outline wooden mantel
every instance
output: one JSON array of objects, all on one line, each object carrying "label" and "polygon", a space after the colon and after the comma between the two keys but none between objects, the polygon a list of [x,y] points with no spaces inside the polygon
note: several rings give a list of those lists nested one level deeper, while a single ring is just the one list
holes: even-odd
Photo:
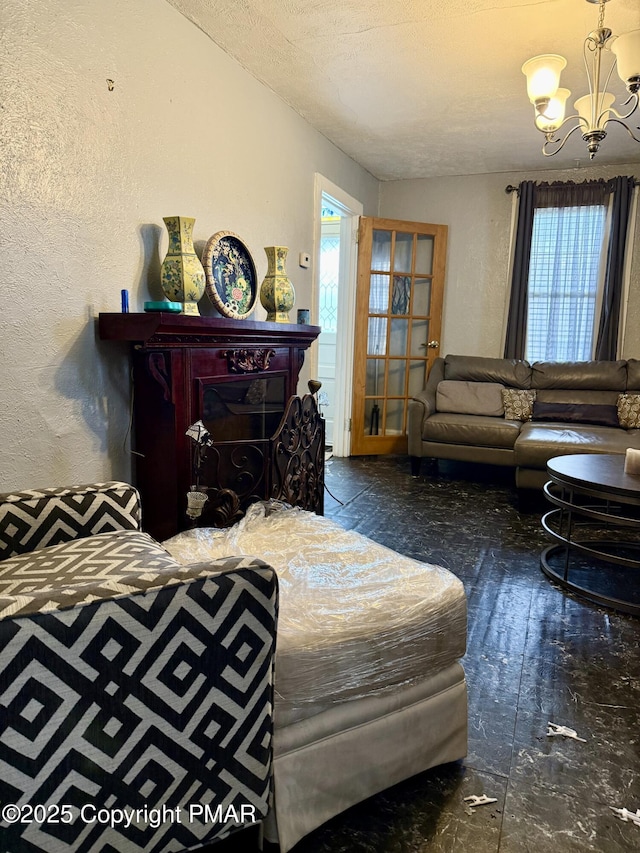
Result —
[{"label": "wooden mantel", "polygon": [[318,326],[239,320],[214,317],[201,317],[162,312],[143,313],[100,313],[99,318],[99,333],[102,340],[118,340],[144,344],[145,347],[196,347],[204,345],[240,343],[255,346],[273,346],[282,342],[286,345],[305,349],[309,347],[322,331]]},{"label": "wooden mantel", "polygon": [[[187,526],[186,494],[193,482],[193,444],[185,435],[188,426],[202,418],[216,440],[206,472],[206,486],[213,489],[232,489],[244,503],[268,497],[272,475],[268,456],[269,440],[289,399],[295,395],[305,353],[322,330],[316,326],[155,313],[103,313],[99,315],[100,339],[129,342],[133,369],[134,445],[136,464],[136,484],[142,494],[143,528],[162,541]],[[228,409],[235,411],[240,427],[223,413]],[[250,466],[240,470],[239,459]]]}]

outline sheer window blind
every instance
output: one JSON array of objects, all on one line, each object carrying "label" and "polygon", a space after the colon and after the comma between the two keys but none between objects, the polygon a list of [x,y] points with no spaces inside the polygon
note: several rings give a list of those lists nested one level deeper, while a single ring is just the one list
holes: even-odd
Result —
[{"label": "sheer window blind", "polygon": [[603,204],[583,204],[579,206],[537,208],[534,213],[529,273],[525,357],[528,361],[578,361],[592,358],[595,334],[596,310],[606,227],[607,206]]}]

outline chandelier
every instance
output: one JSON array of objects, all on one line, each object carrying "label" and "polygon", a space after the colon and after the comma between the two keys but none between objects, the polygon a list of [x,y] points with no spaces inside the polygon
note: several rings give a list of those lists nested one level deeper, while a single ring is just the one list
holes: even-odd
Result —
[{"label": "chandelier", "polygon": [[[573,102],[577,114],[565,118],[565,107],[571,91],[560,87],[560,74],[567,64],[565,57],[554,54],[546,54],[533,57],[523,64],[522,71],[527,78],[527,90],[529,98],[535,109],[535,127],[546,136],[542,149],[544,155],[551,156],[559,152],[573,133],[580,130],[589,152],[589,158],[593,159],[607,133],[607,125],[612,122],[622,125],[636,142],[640,140],[625,123],[638,107],[640,84],[640,28],[616,37],[604,24],[605,3],[609,0],[586,0],[599,6],[598,27],[587,35],[584,44],[584,59],[590,92]],[[615,96],[606,90],[615,67],[630,96],[621,106],[629,109],[623,115],[613,108]],[[605,49],[615,55],[603,82],[602,54]],[[570,121],[577,121],[563,137],[556,134]]]}]

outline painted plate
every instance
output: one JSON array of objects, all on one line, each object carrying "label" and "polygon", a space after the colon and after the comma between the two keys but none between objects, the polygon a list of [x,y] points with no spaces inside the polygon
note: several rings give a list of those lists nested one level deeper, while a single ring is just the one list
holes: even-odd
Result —
[{"label": "painted plate", "polygon": [[244,319],[253,311],[258,293],[258,286],[255,266],[249,251],[238,235],[228,231],[216,232],[207,242],[202,257],[202,262],[206,277],[206,291],[220,313],[229,318]]}]

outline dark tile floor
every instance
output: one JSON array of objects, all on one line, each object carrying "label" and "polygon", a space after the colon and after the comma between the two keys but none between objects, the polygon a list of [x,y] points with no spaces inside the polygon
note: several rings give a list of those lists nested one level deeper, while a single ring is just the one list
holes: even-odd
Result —
[{"label": "dark tile floor", "polygon": [[[640,850],[640,827],[618,819],[608,807],[640,808],[640,619],[605,610],[563,593],[549,582],[539,569],[539,552],[547,542],[539,524],[544,502],[521,509],[510,470],[445,462],[417,479],[409,477],[407,459],[394,456],[329,460],[326,485],[342,504],[326,495],[326,515],[394,549],[421,560],[444,565],[464,581],[469,606],[467,654],[463,661],[469,688],[469,745],[466,760],[427,771],[345,812],[301,841],[294,853],[499,853],[560,851],[610,853]],[[546,737],[548,721],[573,727],[588,742]],[[463,797],[484,792],[498,801],[471,811]]]}]

